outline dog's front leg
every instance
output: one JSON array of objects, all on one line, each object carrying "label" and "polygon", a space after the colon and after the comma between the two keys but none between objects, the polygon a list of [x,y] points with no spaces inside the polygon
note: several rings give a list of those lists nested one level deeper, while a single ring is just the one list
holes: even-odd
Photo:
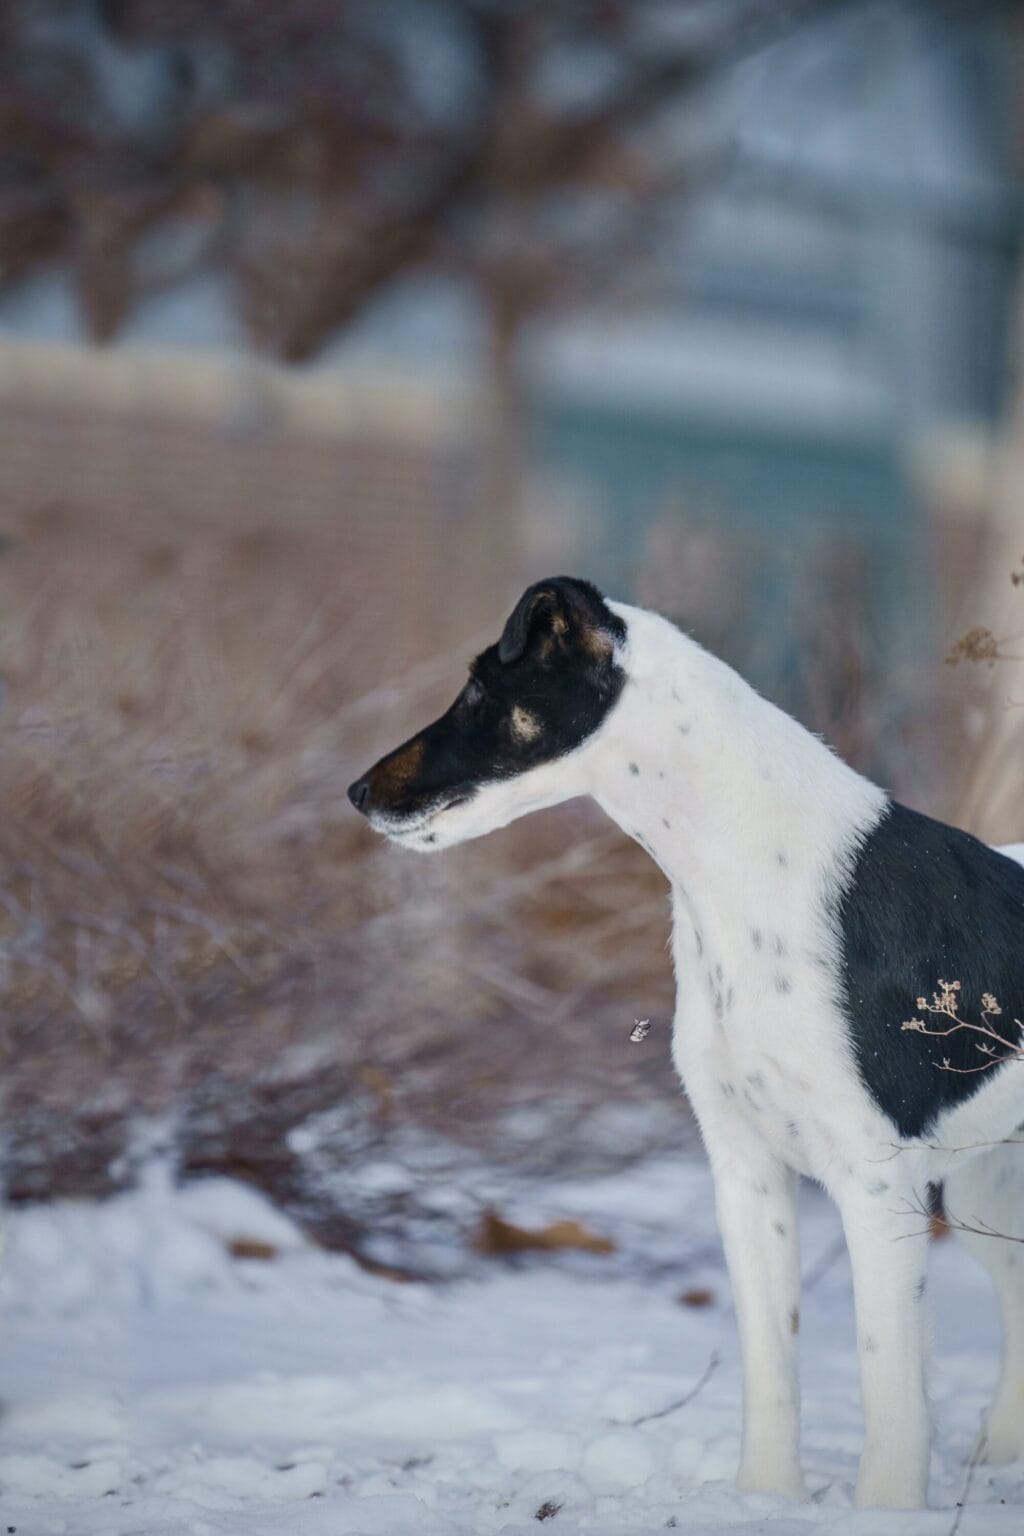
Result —
[{"label": "dog's front leg", "polygon": [[799,1324],[799,1256],[794,1174],[759,1144],[742,1149],[722,1126],[722,1140],[732,1145],[708,1146],[714,1174],[717,1215],[725,1249],[740,1334],[744,1388],[742,1449],[738,1481],[745,1490],[774,1492],[801,1500],[805,1495],[799,1461],[799,1389],[797,1363],[797,1336]]},{"label": "dog's front leg", "polygon": [[[925,1377],[927,1333],[925,1295],[927,1220],[899,1209],[899,1196],[869,1195],[857,1188],[838,1198],[853,1272],[859,1358],[865,1423],[865,1440],[855,1495],[857,1507],[921,1508],[926,1504],[930,1433]],[[906,1201],[908,1210],[915,1202],[912,1191]]]}]

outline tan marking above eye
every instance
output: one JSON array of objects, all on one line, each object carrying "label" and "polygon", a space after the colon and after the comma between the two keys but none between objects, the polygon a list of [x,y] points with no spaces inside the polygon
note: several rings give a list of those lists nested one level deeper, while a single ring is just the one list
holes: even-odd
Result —
[{"label": "tan marking above eye", "polygon": [[515,705],[511,714],[511,728],[513,736],[518,742],[529,743],[534,741],[541,732],[541,724],[535,716],[521,706]]},{"label": "tan marking above eye", "polygon": [[610,637],[603,631],[595,627],[587,626],[582,631],[580,637],[580,647],[596,660],[605,660],[611,657],[613,650],[613,645]]}]

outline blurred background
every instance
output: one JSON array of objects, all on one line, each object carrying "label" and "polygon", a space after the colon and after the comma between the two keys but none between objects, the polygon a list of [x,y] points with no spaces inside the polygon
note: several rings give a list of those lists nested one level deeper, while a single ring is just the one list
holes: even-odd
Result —
[{"label": "blurred background", "polygon": [[[661,874],[592,807],[575,803],[432,861],[380,847],[349,810],[343,790],[355,773],[446,706],[526,582],[564,569],[666,613],[902,799],[999,841],[1024,838],[1024,403],[1020,391],[1024,18],[1018,5],[974,0],[524,0],[9,0],[0,13],[0,981],[5,1187],[12,1202],[116,1190],[157,1154],[182,1178],[223,1171],[260,1185],[322,1242],[394,1274],[452,1272],[497,1229],[479,1221],[511,1178],[610,1168],[693,1135],[669,1062],[668,906]],[[636,1017],[654,1021],[646,1043],[628,1043]]]}]

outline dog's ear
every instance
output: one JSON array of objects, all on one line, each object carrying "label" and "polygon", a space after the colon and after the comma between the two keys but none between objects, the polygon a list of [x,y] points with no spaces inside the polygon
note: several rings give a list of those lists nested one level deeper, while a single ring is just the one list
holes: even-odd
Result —
[{"label": "dog's ear", "polygon": [[621,619],[611,612],[598,589],[586,580],[562,576],[535,583],[525,591],[508,620],[498,644],[499,660],[505,664],[519,660],[535,645],[543,656],[549,655],[557,645],[565,651],[581,650],[591,662],[611,658],[615,639],[624,639],[625,627]]}]

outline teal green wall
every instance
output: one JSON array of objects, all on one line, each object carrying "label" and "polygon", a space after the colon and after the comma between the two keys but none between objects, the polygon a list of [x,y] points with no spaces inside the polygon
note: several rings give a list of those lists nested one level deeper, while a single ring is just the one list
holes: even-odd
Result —
[{"label": "teal green wall", "polygon": [[[793,621],[827,602],[826,593],[810,590],[801,556],[839,539],[856,551],[862,574],[862,631],[872,667],[892,674],[918,659],[929,635],[927,531],[922,509],[917,505],[897,442],[881,435],[859,439],[720,425],[601,406],[546,401],[536,405],[531,428],[535,463],[576,486],[584,510],[578,531],[581,567],[608,590],[629,594],[648,527],[671,514],[696,527],[711,525],[746,545],[749,620],[732,661],[768,694],[801,713],[793,679],[807,632]],[[672,615],[685,626],[685,612]]]}]

